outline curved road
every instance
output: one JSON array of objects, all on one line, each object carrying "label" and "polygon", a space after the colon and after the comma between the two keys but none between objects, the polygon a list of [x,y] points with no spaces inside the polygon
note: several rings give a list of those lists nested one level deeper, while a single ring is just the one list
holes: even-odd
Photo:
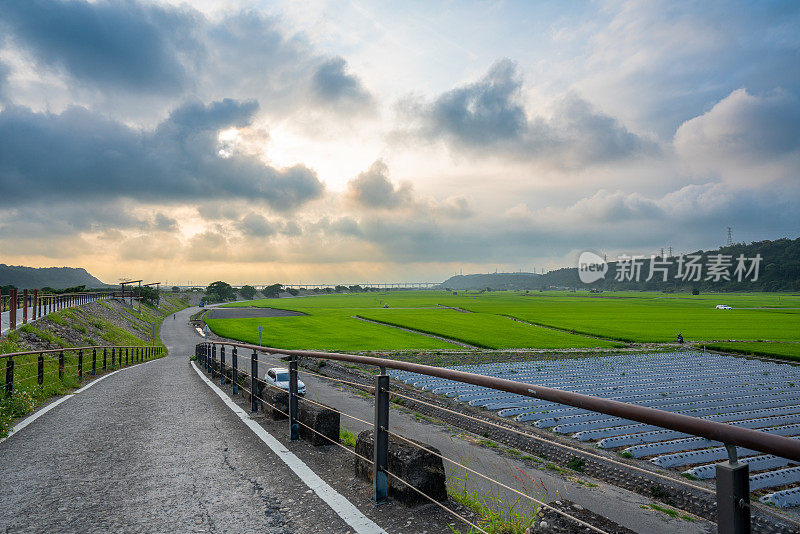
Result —
[{"label": "curved road", "polygon": [[198,338],[186,321],[195,308],[178,312],[176,319],[166,318],[160,333],[171,354],[167,357],[120,371],[71,398],[0,444],[0,532],[105,532],[109,530],[131,532],[345,532],[351,529],[269,450],[200,379],[186,361]]}]

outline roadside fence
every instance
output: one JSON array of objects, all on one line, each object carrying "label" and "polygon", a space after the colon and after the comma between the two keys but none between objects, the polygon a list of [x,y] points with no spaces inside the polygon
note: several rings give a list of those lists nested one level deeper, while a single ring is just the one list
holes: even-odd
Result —
[{"label": "roadside fence", "polygon": [[32,385],[44,386],[45,382],[56,378],[61,382],[74,380],[77,384],[86,376],[95,376],[100,373],[148,361],[161,356],[164,352],[164,347],[130,346],[113,347],[103,346],[80,347],[30,351],[0,354],[0,362],[5,361],[4,382],[2,386],[3,395],[10,398],[16,389]]},{"label": "roadside fence", "polygon": [[[300,426],[311,433],[322,434],[299,419],[298,374],[306,374],[338,383],[346,383],[363,390],[365,385],[298,369],[299,357],[334,360],[377,367],[380,371],[373,386],[366,387],[373,392],[375,403],[374,421],[367,421],[305,398],[303,402],[318,405],[373,428],[372,458],[368,458],[337,442],[331,442],[372,467],[373,498],[378,504],[388,499],[390,478],[407,487],[428,501],[444,509],[476,532],[487,531],[389,470],[389,438],[423,450],[460,469],[537,506],[560,515],[593,532],[604,531],[540,500],[473,469],[461,461],[455,460],[390,430],[389,421],[389,397],[409,398],[390,389],[386,368],[402,370],[449,379],[595,410],[604,413],[623,416],[686,431],[690,428],[710,437],[720,438],[734,450],[736,445],[754,446],[756,442],[766,451],[780,450],[780,454],[800,459],[800,443],[785,438],[776,446],[775,442],[762,443],[762,433],[754,431],[740,435],[738,428],[716,423],[709,428],[697,427],[698,422],[709,423],[684,416],[673,419],[674,414],[637,406],[507,380],[423,365],[371,357],[344,354],[280,349],[234,342],[208,341],[196,345],[195,357],[201,366],[222,384],[231,383],[235,395],[242,389],[250,398],[251,410],[257,412],[261,405],[288,418],[290,440],[299,440]],[[735,484],[717,484],[719,525],[747,526],[747,530],[720,530],[720,532],[749,532],[749,492],[741,483],[748,484],[747,465],[732,458],[729,464],[721,464],[718,480],[734,480]],[[286,392],[259,377],[259,353],[289,356],[289,402],[285,412],[263,397],[267,387]],[[697,487],[710,492],[707,488]]]},{"label": "roadside fence", "polygon": [[30,290],[26,289],[20,290],[12,289],[6,291],[0,290],[0,333],[7,328],[12,331],[17,329],[17,327],[56,311],[93,302],[98,300],[125,299],[139,298],[139,295],[135,289],[89,292],[54,294],[40,294],[38,289]]},{"label": "roadside fence", "polygon": [[[290,350],[224,341],[207,341],[196,345],[196,357],[201,366],[222,384],[230,382],[236,395],[240,386],[240,379],[250,379],[251,391],[244,388],[251,400],[251,409],[257,412],[261,403],[284,414],[289,420],[290,440],[298,439],[300,425],[317,432],[299,420],[297,382],[299,372],[342,383],[348,381],[298,369],[298,358],[326,359],[379,368],[372,391],[375,399],[375,421],[369,422],[341,412],[342,416],[355,419],[372,427],[374,433],[372,458],[366,458],[341,444],[334,443],[373,466],[373,497],[376,502],[386,500],[389,490],[388,479],[392,478],[408,486],[479,532],[485,531],[432,497],[426,495],[388,470],[388,436],[429,452],[434,452],[390,430],[389,421],[389,396],[405,397],[397,392],[390,392],[390,384],[386,369],[393,369],[446,379],[545,400],[661,427],[724,443],[729,455],[729,461],[717,464],[716,483],[717,521],[719,532],[732,533],[751,533],[751,513],[748,463],[738,461],[736,447],[740,446],[800,462],[800,441],[786,437],[642,406],[510,380],[425,365],[373,357],[312,351]],[[259,377],[259,353],[282,355],[289,360],[289,398],[288,413],[284,413],[258,394],[266,387],[278,388]],[[533,502],[545,509],[562,515],[594,532],[604,532],[565,512],[476,471],[457,461],[437,454],[442,460]],[[704,492],[715,493],[711,489],[687,481],[686,485]],[[230,360],[226,360],[226,347],[231,347]],[[240,365],[240,359],[249,360],[250,365]],[[580,454],[594,456],[589,451],[578,450]],[[303,400],[315,404],[320,404],[308,399]],[[364,384],[353,384],[362,389]],[[239,349],[246,353],[239,356]],[[658,474],[647,470],[650,475]]]}]

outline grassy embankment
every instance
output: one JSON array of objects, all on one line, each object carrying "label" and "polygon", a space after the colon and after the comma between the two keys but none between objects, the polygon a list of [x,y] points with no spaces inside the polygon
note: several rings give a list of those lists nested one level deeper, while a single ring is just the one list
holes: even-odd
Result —
[{"label": "grassy embankment", "polygon": [[[141,313],[116,304],[100,301],[94,304],[104,307],[112,314],[119,314],[120,324],[116,324],[98,314],[93,314],[84,307],[70,308],[49,314],[46,319],[24,326],[0,341],[0,354],[33,350],[26,346],[21,334],[34,335],[42,342],[48,342],[53,348],[102,345],[113,346],[151,346],[150,328],[146,323],[159,322],[168,315],[187,306],[187,302],[178,297],[168,296],[163,298],[159,309],[143,306]],[[37,354],[15,357],[14,396],[0,400],[0,437],[6,436],[15,419],[29,414],[38,406],[52,397],[64,394],[79,386],[77,375],[78,358],[76,353],[65,351],[65,367],[63,380],[58,378],[58,359],[56,354],[44,356],[44,374],[42,387],[38,385],[38,358]],[[85,379],[91,378],[91,352],[83,354],[83,371]],[[5,390],[5,359],[0,361],[0,392]],[[98,355],[98,374],[101,374],[102,356]],[[110,354],[107,361],[110,372],[120,366],[111,367]],[[164,346],[158,338],[155,346]],[[68,332],[70,340],[64,339]]]}]

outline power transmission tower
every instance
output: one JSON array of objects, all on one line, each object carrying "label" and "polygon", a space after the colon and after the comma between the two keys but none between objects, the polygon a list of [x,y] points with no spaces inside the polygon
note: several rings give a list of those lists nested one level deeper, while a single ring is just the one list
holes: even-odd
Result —
[{"label": "power transmission tower", "polygon": [[732,229],[731,227],[727,227],[727,246],[731,246],[733,244],[732,239]]}]

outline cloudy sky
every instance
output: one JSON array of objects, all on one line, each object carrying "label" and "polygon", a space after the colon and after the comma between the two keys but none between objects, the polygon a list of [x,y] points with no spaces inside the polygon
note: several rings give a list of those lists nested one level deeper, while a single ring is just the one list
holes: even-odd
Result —
[{"label": "cloudy sky", "polygon": [[670,245],[676,253],[723,245],[729,225],[737,242],[800,236],[800,2],[499,2],[235,1],[152,2],[143,0],[0,0],[0,263],[36,266],[82,266],[109,283],[123,276],[203,284],[220,278],[233,283],[405,281],[439,281],[456,272],[536,270],[572,265],[582,250],[646,255]]}]

